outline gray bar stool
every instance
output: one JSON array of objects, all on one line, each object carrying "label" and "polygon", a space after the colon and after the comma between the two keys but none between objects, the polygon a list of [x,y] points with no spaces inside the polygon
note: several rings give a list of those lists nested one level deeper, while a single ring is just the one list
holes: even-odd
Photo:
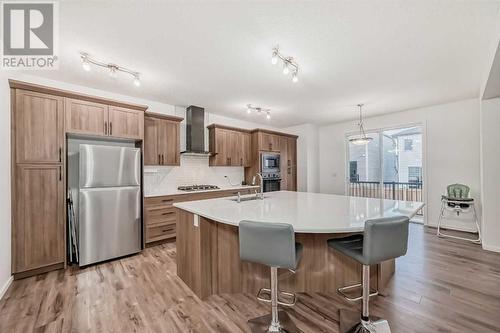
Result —
[{"label": "gray bar stool", "polygon": [[[259,292],[257,298],[262,301],[271,303],[271,315],[267,315],[249,320],[248,323],[253,333],[262,332],[287,332],[289,333],[300,332],[285,311],[278,311],[278,305],[289,306],[293,306],[296,301],[296,297],[293,293],[280,292],[278,288],[278,281],[277,272],[278,268],[283,268],[294,272],[300,259],[302,251],[302,245],[295,242],[295,235],[293,227],[289,224],[277,223],[268,223],[248,221],[241,221],[239,224],[239,238],[240,256],[241,260],[262,264],[271,267],[271,288],[262,288]],[[290,298],[291,302],[284,302],[280,300],[286,298],[282,296]],[[263,298],[264,293],[270,294],[270,298]]]},{"label": "gray bar stool", "polygon": [[[366,221],[363,235],[354,235],[348,237],[328,240],[328,246],[357,261],[363,265],[362,282],[362,300],[363,304],[362,309],[361,320],[359,317],[359,313],[344,309],[340,310],[340,333],[391,332],[388,322],[386,320],[375,318],[370,319],[369,312],[369,297],[377,294],[376,293],[370,294],[370,265],[378,264],[384,261],[405,255],[407,251],[408,238],[409,218],[404,216],[399,216],[395,217],[375,219]],[[351,301],[361,299],[359,298],[350,298],[346,297],[343,291],[360,285],[349,286],[337,289],[345,298]]]}]

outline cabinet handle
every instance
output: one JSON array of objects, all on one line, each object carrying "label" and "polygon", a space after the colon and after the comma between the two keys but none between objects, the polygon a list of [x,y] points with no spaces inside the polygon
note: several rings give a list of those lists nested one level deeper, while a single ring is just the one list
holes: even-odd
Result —
[{"label": "cabinet handle", "polygon": [[59,166],[59,181],[62,181],[62,168],[63,167]]},{"label": "cabinet handle", "polygon": [[162,215],[169,215],[175,213],[173,212],[164,212],[166,213],[162,213]]},{"label": "cabinet handle", "polygon": [[59,161],[61,164],[62,160],[62,149],[60,146],[59,151]]},{"label": "cabinet handle", "polygon": [[243,166],[243,158],[240,158],[240,166]]},{"label": "cabinet handle", "polygon": [[165,202],[171,202],[174,200],[172,199],[163,199],[160,201]]},{"label": "cabinet handle", "polygon": [[161,162],[161,156],[162,155],[158,154],[158,163],[160,166]]},{"label": "cabinet handle", "polygon": [[107,135],[108,134],[107,131],[108,133],[107,126],[107,122],[105,122],[104,125],[104,134]]},{"label": "cabinet handle", "polygon": [[161,157],[162,155],[162,165],[165,165],[164,159],[164,155],[162,153]]},{"label": "cabinet handle", "polygon": [[108,134],[112,135],[112,122],[109,123],[109,127],[110,133]]}]

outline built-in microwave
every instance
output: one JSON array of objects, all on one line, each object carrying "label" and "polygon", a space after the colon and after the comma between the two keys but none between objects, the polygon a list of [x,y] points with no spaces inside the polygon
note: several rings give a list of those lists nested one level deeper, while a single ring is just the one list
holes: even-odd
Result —
[{"label": "built-in microwave", "polygon": [[280,154],[274,153],[261,153],[261,172],[264,173],[279,173],[280,171]]}]

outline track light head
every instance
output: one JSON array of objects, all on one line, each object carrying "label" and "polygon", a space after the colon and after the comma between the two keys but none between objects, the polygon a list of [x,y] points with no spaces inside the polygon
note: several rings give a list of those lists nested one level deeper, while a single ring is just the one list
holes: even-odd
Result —
[{"label": "track light head", "polygon": [[139,87],[141,85],[141,81],[140,80],[139,75],[135,75],[134,78],[133,82],[135,86]]},{"label": "track light head", "polygon": [[289,74],[290,71],[288,61],[285,61],[283,67],[283,74],[285,75]]},{"label": "track light head", "polygon": [[294,71],[292,75],[292,81],[293,83],[297,83],[298,81],[298,75],[297,71]]}]

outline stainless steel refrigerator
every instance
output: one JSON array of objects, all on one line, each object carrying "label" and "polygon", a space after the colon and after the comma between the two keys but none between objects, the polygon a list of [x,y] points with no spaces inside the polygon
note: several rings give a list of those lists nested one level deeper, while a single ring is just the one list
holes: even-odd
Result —
[{"label": "stainless steel refrigerator", "polygon": [[82,266],[139,252],[142,247],[142,227],[141,156],[140,149],[126,147],[84,144],[80,144],[79,151],[78,231],[79,265]]}]

